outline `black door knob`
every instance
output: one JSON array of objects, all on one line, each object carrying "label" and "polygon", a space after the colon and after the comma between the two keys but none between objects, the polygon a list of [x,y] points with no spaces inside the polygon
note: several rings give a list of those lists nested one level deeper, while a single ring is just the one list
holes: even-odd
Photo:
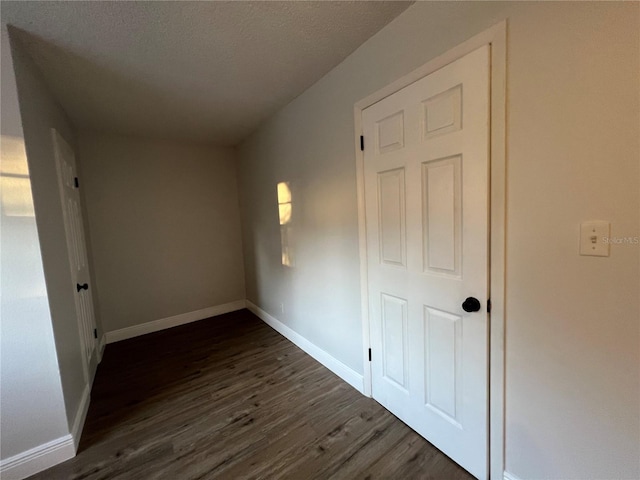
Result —
[{"label": "black door knob", "polygon": [[462,303],[462,307],[465,312],[476,312],[480,310],[481,306],[479,300],[473,297],[469,297],[465,299],[466,300]]},{"label": "black door knob", "polygon": [[84,289],[84,290],[88,290],[89,287],[87,283],[82,284],[84,285],[77,284],[77,291],[79,292]]}]

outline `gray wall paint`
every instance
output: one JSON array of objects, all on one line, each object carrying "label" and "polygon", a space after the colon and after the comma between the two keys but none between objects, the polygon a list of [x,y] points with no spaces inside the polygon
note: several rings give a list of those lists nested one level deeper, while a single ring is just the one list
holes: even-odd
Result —
[{"label": "gray wall paint", "polygon": [[[639,212],[639,5],[630,3],[420,2],[407,10],[301,96],[270,119],[239,148],[241,205],[248,299],[356,371],[362,372],[356,191],[353,119],[354,103],[504,18],[509,18],[508,77],[507,311],[506,468],[518,478],[639,478],[638,458],[640,414],[639,264],[640,248],[630,245],[613,246],[610,258],[580,257],[578,253],[579,223],[591,219],[610,220],[614,236],[640,236]],[[281,267],[276,185],[280,181],[292,182],[295,268]]]},{"label": "gray wall paint", "polygon": [[[4,459],[63,436],[69,433],[59,372],[35,217],[31,214],[14,215],[16,206],[25,213],[33,209],[30,177],[20,180],[23,186],[16,186],[15,177],[6,177],[5,173],[28,172],[13,64],[6,26],[2,24],[1,57],[1,133],[0,196],[2,203],[0,222],[0,242],[1,246],[0,265],[0,402],[2,410],[0,417],[0,430],[2,434],[0,445],[0,458]],[[24,193],[17,206],[15,195],[17,187]]]},{"label": "gray wall paint", "polygon": [[[29,168],[32,182],[35,211],[51,315],[69,428],[73,425],[86,386],[82,364],[82,352],[75,307],[75,299],[65,234],[62,207],[58,186],[51,128],[55,128],[71,146],[76,145],[73,128],[66,115],[49,90],[40,72],[10,29],[14,62]],[[89,371],[94,373],[97,362],[94,354]]]},{"label": "gray wall paint", "polygon": [[227,148],[219,148],[82,132],[79,136],[79,159],[82,170],[90,233],[94,247],[93,256],[101,316],[106,331],[112,331],[180,314],[244,299],[244,283],[234,150]]}]

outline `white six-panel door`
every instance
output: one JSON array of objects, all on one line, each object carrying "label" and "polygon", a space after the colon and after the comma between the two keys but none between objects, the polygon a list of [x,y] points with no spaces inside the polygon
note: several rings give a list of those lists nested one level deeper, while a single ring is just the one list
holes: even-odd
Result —
[{"label": "white six-panel door", "polygon": [[[364,151],[370,333],[372,352],[372,393],[374,398],[479,479],[487,478],[488,452],[488,212],[489,147],[489,46],[484,46],[363,110],[362,121],[365,144]],[[481,308],[476,312],[466,312],[461,305],[468,296],[478,298]]]},{"label": "white six-panel door", "polygon": [[92,291],[90,283],[88,261],[77,178],[75,155],[72,149],[56,130],[52,128],[52,133],[58,178],[58,183],[62,203],[68,254],[71,267],[72,284],[68,287],[72,289],[74,295],[82,350],[85,378],[88,382],[89,377],[88,368],[95,350],[96,342],[94,331],[96,327]]}]

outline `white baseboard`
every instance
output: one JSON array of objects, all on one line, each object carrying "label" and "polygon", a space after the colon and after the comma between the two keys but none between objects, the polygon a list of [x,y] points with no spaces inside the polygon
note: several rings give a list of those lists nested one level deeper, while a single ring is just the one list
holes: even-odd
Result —
[{"label": "white baseboard", "polygon": [[248,309],[270,326],[323,365],[352,386],[361,393],[364,391],[364,380],[363,376],[341,362],[334,357],[311,342],[251,302],[246,300],[246,308]]},{"label": "white baseboard", "polygon": [[225,304],[211,307],[145,323],[112,331],[106,333],[106,340],[107,344],[170,328],[230,312],[245,308],[245,299]]},{"label": "white baseboard", "polygon": [[35,474],[74,457],[76,453],[71,433],[64,436],[33,448],[29,450],[8,458],[0,462],[0,477],[3,480],[20,480]]},{"label": "white baseboard", "polygon": [[90,395],[91,389],[90,385],[86,385],[82,395],[79,407],[71,430],[71,434],[73,439],[74,449],[77,453],[79,443],[82,433],[90,403]]},{"label": "white baseboard", "polygon": [[503,478],[505,480],[520,480],[519,478],[512,474],[506,471],[504,471]]},{"label": "white baseboard", "polygon": [[107,334],[103,333],[100,340],[98,347],[98,353],[97,360],[98,364],[101,363],[103,357],[104,351],[107,341]]}]

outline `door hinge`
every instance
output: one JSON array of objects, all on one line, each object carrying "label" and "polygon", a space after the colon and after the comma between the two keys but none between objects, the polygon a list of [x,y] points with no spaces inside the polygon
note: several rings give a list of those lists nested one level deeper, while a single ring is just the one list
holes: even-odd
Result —
[{"label": "door hinge", "polygon": [[97,339],[98,337],[97,329],[95,327],[93,332],[94,334],[94,338]]},{"label": "door hinge", "polygon": [[78,177],[74,177],[74,184],[75,188],[79,188],[79,181]]},{"label": "door hinge", "polygon": [[368,358],[371,363],[372,357],[372,351],[370,347],[368,350]]},{"label": "door hinge", "polygon": [[361,135],[360,138],[360,150],[363,151],[364,151],[364,136]]},{"label": "door hinge", "polygon": [[487,312],[490,313],[491,313],[491,301],[489,298],[487,301]]}]

